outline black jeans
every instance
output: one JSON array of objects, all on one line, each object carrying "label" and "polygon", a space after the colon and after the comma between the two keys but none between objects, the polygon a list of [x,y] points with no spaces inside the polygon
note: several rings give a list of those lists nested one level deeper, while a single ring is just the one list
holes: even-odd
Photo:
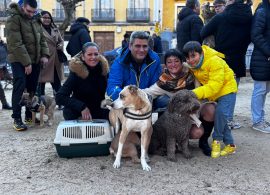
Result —
[{"label": "black jeans", "polygon": [[[27,93],[35,94],[37,86],[39,74],[40,72],[40,65],[38,64],[32,64],[32,73],[28,75],[25,74],[25,68],[22,64],[18,62],[13,62],[15,63],[11,63],[11,66],[13,74],[13,80],[12,101],[12,107],[13,111],[12,118],[16,119],[21,118],[21,105],[19,104],[23,93],[26,88]],[[25,117],[27,118],[31,118],[31,113],[29,109],[26,109],[25,113]]]}]

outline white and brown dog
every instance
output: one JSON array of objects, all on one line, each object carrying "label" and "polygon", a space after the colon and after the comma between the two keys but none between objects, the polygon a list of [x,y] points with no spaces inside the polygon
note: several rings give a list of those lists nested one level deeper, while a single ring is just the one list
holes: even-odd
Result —
[{"label": "white and brown dog", "polygon": [[[121,163],[121,158],[123,150],[124,144],[128,136],[129,132],[133,131],[141,133],[141,163],[143,170],[150,171],[151,167],[147,164],[148,156],[147,152],[151,137],[152,133],[152,104],[148,97],[146,93],[137,87],[132,85],[128,85],[120,93],[118,99],[114,101],[111,105],[112,109],[111,109],[109,114],[110,122],[116,129],[121,129],[121,131],[115,161],[113,165],[114,168],[119,168]],[[110,150],[114,148],[112,148],[112,146]]]}]

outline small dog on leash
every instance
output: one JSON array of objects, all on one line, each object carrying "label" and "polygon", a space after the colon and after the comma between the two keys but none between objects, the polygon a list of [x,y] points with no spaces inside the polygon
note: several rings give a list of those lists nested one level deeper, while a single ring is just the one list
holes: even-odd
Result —
[{"label": "small dog on leash", "polygon": [[34,126],[36,118],[36,113],[40,112],[40,126],[44,126],[44,114],[48,116],[48,118],[47,122],[49,126],[51,126],[54,118],[54,112],[56,105],[55,99],[52,97],[45,95],[39,97],[37,96],[32,96],[28,94],[30,93],[23,93],[20,103],[21,106],[25,106],[31,110],[32,114],[32,123]]},{"label": "small dog on leash", "polygon": [[[135,153],[137,156],[137,151],[135,145],[139,141],[136,141],[136,134],[130,135],[128,134],[132,131],[141,133],[141,141],[140,139],[141,147],[141,163],[143,170],[150,171],[151,167],[146,163],[149,159],[147,153],[152,133],[152,104],[148,97],[146,93],[137,87],[132,85],[128,85],[119,93],[119,98],[110,104],[111,108],[109,116],[110,122],[113,127],[115,127],[117,133],[121,129],[120,135],[115,137],[114,139],[119,139],[117,148],[115,143],[111,145],[110,152],[114,154],[117,149],[116,157],[115,161],[113,165],[114,168],[119,168],[121,163],[121,157],[124,156],[123,153],[124,148],[128,151],[131,158],[136,161]],[[134,149],[136,150],[134,155]],[[131,142],[133,146],[130,145]],[[103,107],[105,106],[101,105]]]},{"label": "small dog on leash", "polygon": [[168,105],[168,108],[156,122],[153,126],[153,133],[150,144],[149,149],[149,153],[158,154],[164,155],[163,153],[167,152],[167,156],[168,160],[172,161],[176,161],[175,153],[176,149],[176,143],[182,149],[183,155],[187,158],[192,158],[188,148],[189,134],[192,124],[192,119],[189,115],[196,113],[200,107],[200,103],[193,92],[188,90],[183,89],[185,90],[181,90],[174,95],[172,97]]}]

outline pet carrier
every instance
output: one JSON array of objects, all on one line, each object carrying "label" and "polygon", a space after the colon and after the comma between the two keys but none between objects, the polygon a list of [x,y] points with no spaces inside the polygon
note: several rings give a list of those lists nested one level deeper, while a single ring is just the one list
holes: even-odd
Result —
[{"label": "pet carrier", "polygon": [[57,152],[60,157],[65,157],[69,158],[76,157],[83,157],[98,156],[109,155],[109,149],[113,136],[113,132],[110,127],[109,122],[106,120],[100,119],[96,119],[92,121],[73,120],[67,121],[63,121],[59,124],[56,132],[56,136],[54,142]]}]

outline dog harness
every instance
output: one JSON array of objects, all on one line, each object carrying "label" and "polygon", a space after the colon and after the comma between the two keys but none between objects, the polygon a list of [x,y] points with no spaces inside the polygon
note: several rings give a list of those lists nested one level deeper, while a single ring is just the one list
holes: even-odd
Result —
[{"label": "dog harness", "polygon": [[39,99],[38,103],[33,107],[30,108],[30,111],[38,113],[36,112],[39,112],[39,110],[41,103],[44,105],[45,105],[45,97],[44,96],[40,96]]},{"label": "dog harness", "polygon": [[152,115],[152,110],[146,113],[142,114],[137,114],[129,112],[127,108],[126,107],[123,111],[124,116],[127,118],[135,120],[144,120],[150,118]]}]

